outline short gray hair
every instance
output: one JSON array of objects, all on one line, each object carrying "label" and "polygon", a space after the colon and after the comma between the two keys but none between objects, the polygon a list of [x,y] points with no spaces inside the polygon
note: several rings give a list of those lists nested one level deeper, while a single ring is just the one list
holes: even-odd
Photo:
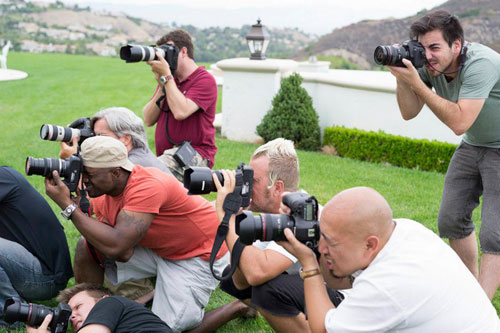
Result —
[{"label": "short gray hair", "polygon": [[133,111],[123,107],[111,107],[102,110],[96,113],[91,120],[91,126],[93,127],[95,122],[101,118],[105,119],[111,131],[119,137],[126,135],[130,135],[133,147],[136,148],[147,148],[148,146],[147,138],[142,119],[136,115]]},{"label": "short gray hair", "polygon": [[277,179],[283,181],[285,191],[296,191],[299,183],[299,161],[292,141],[281,138],[277,138],[262,145],[255,150],[251,158],[251,159],[255,159],[265,155],[269,161],[268,171],[269,173],[269,187],[271,187]]}]

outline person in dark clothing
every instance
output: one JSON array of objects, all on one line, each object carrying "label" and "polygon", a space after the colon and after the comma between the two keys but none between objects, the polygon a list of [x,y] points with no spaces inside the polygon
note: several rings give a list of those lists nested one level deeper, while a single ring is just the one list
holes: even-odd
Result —
[{"label": "person in dark clothing", "polygon": [[45,199],[41,196],[19,172],[7,166],[0,166],[0,326],[6,325],[3,319],[3,306],[6,299],[16,297],[30,302],[50,299],[56,296],[58,292],[66,287],[68,281],[73,275],[71,259],[65,234],[62,226]]},{"label": "person in dark clothing", "polygon": [[[140,333],[138,332],[158,333],[163,332],[168,333],[173,332],[166,323],[148,309],[136,302],[120,296],[112,296],[109,290],[101,286],[86,283],[82,283],[61,291],[57,299],[59,302],[68,303],[72,310],[70,319],[73,330],[80,333],[91,332]],[[37,329],[28,326],[27,333],[41,333],[50,332],[47,328],[52,316],[48,314],[41,326]]]}]

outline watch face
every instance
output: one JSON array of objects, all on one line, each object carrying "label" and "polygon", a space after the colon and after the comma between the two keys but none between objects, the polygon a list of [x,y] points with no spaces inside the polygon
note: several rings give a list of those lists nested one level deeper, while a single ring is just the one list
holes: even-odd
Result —
[{"label": "watch face", "polygon": [[78,207],[74,204],[71,205],[67,207],[63,210],[62,209],[61,214],[65,219],[69,219],[69,218],[76,209]]}]

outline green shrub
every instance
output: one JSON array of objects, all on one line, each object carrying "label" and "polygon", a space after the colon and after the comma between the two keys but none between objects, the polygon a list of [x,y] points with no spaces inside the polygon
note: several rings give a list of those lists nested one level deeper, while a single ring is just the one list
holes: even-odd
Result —
[{"label": "green shrub", "polygon": [[300,86],[303,79],[299,74],[296,73],[282,80],[280,90],[273,99],[272,104],[272,109],[266,114],[261,123],[257,126],[256,131],[266,142],[281,137],[294,141],[296,148],[306,150],[318,150],[320,146],[320,130],[318,120],[318,116],[312,105],[312,99],[304,88]]},{"label": "green shrub", "polygon": [[390,135],[382,132],[364,131],[356,129],[349,129],[344,127],[335,126],[324,129],[323,144],[333,146],[336,150],[339,156],[360,160],[378,163],[390,163],[391,165],[428,171],[437,171],[445,174],[451,158],[457,146],[453,144],[427,140],[423,139],[412,139],[400,136]]}]

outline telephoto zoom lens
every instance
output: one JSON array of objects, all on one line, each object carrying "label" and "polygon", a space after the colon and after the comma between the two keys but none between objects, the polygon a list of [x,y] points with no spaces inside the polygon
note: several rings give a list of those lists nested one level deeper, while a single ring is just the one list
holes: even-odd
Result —
[{"label": "telephoto zoom lens", "polygon": [[74,137],[80,137],[80,130],[68,127],[64,127],[55,125],[43,124],[40,129],[40,135],[41,139],[46,140],[54,141],[71,142]]},{"label": "telephoto zoom lens", "polygon": [[286,240],[284,233],[284,229],[287,228],[294,230],[295,224],[294,218],[292,216],[281,214],[263,214],[258,216],[254,216],[251,211],[243,211],[242,213],[236,216],[236,232],[240,237],[241,243],[248,245],[252,244],[255,240],[268,241],[277,241]]},{"label": "telephoto zoom lens", "polygon": [[157,60],[156,56],[156,52],[160,52],[163,57],[165,57],[165,53],[163,49],[158,47],[159,48],[149,46],[133,45],[129,45],[121,47],[120,52],[120,58],[128,63],[134,62],[147,61]]},{"label": "telephoto zoom lens", "polygon": [[64,160],[53,158],[39,158],[27,157],[26,162],[25,171],[27,175],[39,175],[45,177],[51,177],[53,171],[56,170],[59,175],[64,175],[66,167],[67,162]]}]

